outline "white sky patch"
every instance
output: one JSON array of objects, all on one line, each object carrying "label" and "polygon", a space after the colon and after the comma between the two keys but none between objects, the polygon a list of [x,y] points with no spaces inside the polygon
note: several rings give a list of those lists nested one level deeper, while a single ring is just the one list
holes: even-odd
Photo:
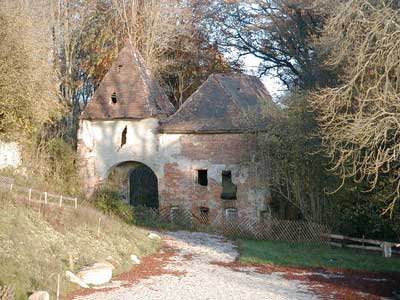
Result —
[{"label": "white sky patch", "polygon": [[[271,95],[273,99],[274,100],[275,100],[285,92],[285,87],[276,76],[270,74],[262,77],[261,80]],[[261,63],[261,59],[258,58],[252,55],[247,55],[242,58],[244,65],[245,72],[252,75],[256,75],[256,73],[258,70],[259,66]]]}]

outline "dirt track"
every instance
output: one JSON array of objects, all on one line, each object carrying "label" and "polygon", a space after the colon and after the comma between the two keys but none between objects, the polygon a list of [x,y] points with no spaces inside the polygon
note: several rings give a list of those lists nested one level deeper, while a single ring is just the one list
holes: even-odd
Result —
[{"label": "dirt track", "polygon": [[115,278],[115,282],[119,283],[119,287],[103,289],[98,291],[88,290],[80,291],[71,297],[77,300],[160,300],[188,300],[192,299],[233,300],[245,299],[256,300],[260,299],[281,300],[301,300],[326,299],[347,300],[366,299],[370,300],[381,299],[388,299],[394,288],[400,281],[399,274],[374,274],[355,272],[344,272],[321,270],[309,270],[266,266],[246,265],[235,262],[238,253],[234,245],[221,237],[213,235],[180,231],[164,235],[166,245],[157,255],[144,259],[143,263],[127,273]]}]

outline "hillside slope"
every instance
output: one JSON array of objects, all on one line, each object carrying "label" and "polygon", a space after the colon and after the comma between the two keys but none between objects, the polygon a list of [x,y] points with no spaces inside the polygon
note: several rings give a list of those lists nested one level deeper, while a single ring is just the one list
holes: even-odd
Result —
[{"label": "hillside slope", "polygon": [[133,254],[140,256],[147,255],[155,251],[159,246],[159,242],[155,242],[149,239],[146,231],[124,223],[118,219],[105,215],[90,207],[81,207],[77,210],[69,209],[56,209],[43,211],[39,214],[38,210],[17,203],[5,194],[0,194],[0,285],[14,285],[17,293],[17,299],[26,299],[26,293],[36,290],[46,290],[50,292],[53,299],[57,286],[57,275],[61,273],[61,294],[64,295],[77,287],[68,282],[64,276],[66,270],[76,271],[80,268],[99,260],[112,256],[116,268],[115,273],[119,273],[130,269],[132,265],[129,256]]}]

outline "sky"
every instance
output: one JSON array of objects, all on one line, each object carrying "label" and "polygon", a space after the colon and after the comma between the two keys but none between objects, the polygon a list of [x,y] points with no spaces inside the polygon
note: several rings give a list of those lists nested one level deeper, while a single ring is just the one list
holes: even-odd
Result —
[{"label": "sky", "polygon": [[[285,90],[285,88],[280,81],[280,80],[272,75],[266,75],[261,78],[261,80],[271,95],[274,100],[278,100],[277,99]],[[244,57],[243,56],[243,60],[246,73],[253,75],[257,75],[254,73],[257,71],[259,64],[260,66],[261,61],[260,59],[252,55],[248,55]]]}]

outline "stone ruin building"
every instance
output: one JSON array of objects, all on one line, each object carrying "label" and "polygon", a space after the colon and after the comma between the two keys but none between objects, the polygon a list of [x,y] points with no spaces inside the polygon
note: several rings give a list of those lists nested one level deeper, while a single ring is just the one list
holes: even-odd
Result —
[{"label": "stone ruin building", "polygon": [[260,218],[268,208],[271,196],[268,186],[268,173],[256,157],[255,132],[264,131],[270,120],[271,114],[275,107],[267,90],[258,78],[241,74],[212,74],[189,99],[176,111],[157,82],[151,75],[146,67],[143,59],[135,48],[129,45],[121,51],[81,116],[78,140],[78,150],[80,157],[80,167],[84,183],[85,191],[88,197],[102,184],[108,184],[119,190],[123,200],[133,205],[141,205],[163,209],[184,209],[190,211],[194,217],[200,216],[204,219],[228,218],[233,219],[240,217]]}]

